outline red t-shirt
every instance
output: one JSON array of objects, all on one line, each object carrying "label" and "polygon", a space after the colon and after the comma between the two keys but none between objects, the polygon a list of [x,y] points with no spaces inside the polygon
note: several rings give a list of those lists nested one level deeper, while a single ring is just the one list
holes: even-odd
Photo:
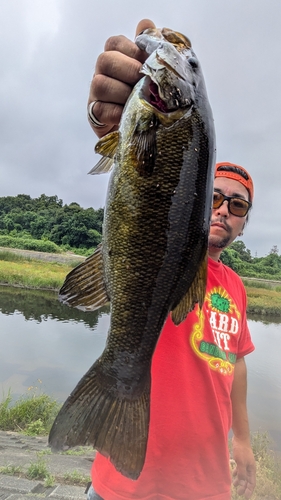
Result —
[{"label": "red t-shirt", "polygon": [[246,320],[246,293],[241,280],[232,270],[221,263],[209,259],[207,287],[205,301],[200,314],[198,305],[179,326],[175,326],[169,316],[160,335],[152,361],[152,376],[150,422],[148,442],[145,464],[139,478],[135,481],[127,478],[118,472],[107,458],[98,453],[92,467],[92,478],[95,491],[106,500],[126,500],[130,499],[153,500],[229,500],[231,479],[229,465],[228,434],[231,427],[231,401],[230,396],[236,357],[242,357],[254,350]]}]

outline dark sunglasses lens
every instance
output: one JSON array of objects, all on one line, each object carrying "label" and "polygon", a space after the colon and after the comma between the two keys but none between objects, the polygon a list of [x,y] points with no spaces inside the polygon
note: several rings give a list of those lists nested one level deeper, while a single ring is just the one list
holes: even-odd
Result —
[{"label": "dark sunglasses lens", "polygon": [[220,207],[223,202],[224,198],[222,194],[220,193],[214,192],[213,195],[213,208],[216,209]]},{"label": "dark sunglasses lens", "polygon": [[249,207],[248,201],[237,198],[231,198],[230,202],[229,203],[229,209],[232,214],[237,216],[239,217],[243,217],[247,214]]}]

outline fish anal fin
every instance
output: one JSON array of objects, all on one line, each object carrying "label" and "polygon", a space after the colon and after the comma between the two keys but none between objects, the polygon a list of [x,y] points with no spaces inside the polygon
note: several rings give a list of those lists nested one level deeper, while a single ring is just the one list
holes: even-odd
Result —
[{"label": "fish anal fin", "polygon": [[59,300],[63,303],[84,311],[93,311],[106,304],[110,300],[105,286],[103,272],[102,245],[99,245],[94,253],[83,262],[76,267],[67,275],[64,283],[59,292]]},{"label": "fish anal fin", "polygon": [[206,256],[202,262],[192,283],[187,293],[181,300],[177,306],[173,310],[171,316],[174,324],[179,325],[186,318],[187,314],[193,310],[196,303],[198,302],[201,309],[204,301],[206,291],[207,271],[207,253]]},{"label": "fish anal fin", "polygon": [[117,149],[119,142],[119,133],[117,130],[106,135],[98,141],[95,147],[95,152],[103,156],[103,157],[89,172],[89,174],[100,174],[109,172],[112,168],[114,164],[114,159]]},{"label": "fish anal fin", "polygon": [[70,447],[91,445],[103,455],[108,457],[118,471],[130,479],[138,479],[144,464],[147,444],[149,421],[150,374],[149,374],[141,392],[135,397],[116,392],[116,387],[111,387],[107,377],[101,372],[102,364],[100,357],[81,380],[64,404],[56,418],[49,435],[49,445],[53,451],[59,451]]}]

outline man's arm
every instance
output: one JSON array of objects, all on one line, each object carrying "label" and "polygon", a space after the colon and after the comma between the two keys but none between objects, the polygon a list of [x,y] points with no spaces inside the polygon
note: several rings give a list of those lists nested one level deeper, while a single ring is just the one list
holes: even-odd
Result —
[{"label": "man's arm", "polygon": [[233,455],[237,465],[233,473],[234,478],[233,483],[237,489],[237,493],[248,499],[252,496],[256,482],[256,468],[255,461],[251,446],[246,400],[247,394],[247,371],[244,357],[238,359],[235,366],[234,377],[231,396],[232,402]]}]

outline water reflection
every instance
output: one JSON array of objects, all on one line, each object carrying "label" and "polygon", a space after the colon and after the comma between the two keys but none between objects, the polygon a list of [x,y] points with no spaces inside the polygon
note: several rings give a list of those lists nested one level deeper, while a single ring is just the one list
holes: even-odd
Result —
[{"label": "water reflection", "polygon": [[[54,292],[41,292],[0,286],[0,388],[6,395],[10,388],[16,397],[25,394],[30,386],[39,386],[41,390],[63,402],[79,380],[103,351],[109,325],[109,307],[90,313],[84,313],[60,304]],[[280,360],[281,342],[281,325],[276,318],[270,318],[251,316],[248,321],[256,350],[247,357],[248,377],[248,405],[251,430],[268,431],[275,442],[277,448],[281,453],[281,364]]]},{"label": "water reflection", "polygon": [[270,318],[259,320],[255,319],[251,316],[249,320],[249,326],[256,350],[246,358],[248,370],[248,404],[251,427],[269,431],[272,438],[278,445],[279,450],[281,451],[281,364],[280,360],[281,342],[281,324],[277,322],[277,318]]},{"label": "water reflection", "polygon": [[0,287],[0,319],[1,323],[0,330],[1,349],[0,354],[0,377],[1,387],[6,395],[10,388],[16,397],[24,394],[30,386],[40,386],[43,391],[62,401],[66,398],[78,381],[104,349],[109,322],[108,307],[89,313],[85,313],[60,304],[55,293],[51,292],[42,292],[6,287]]},{"label": "water reflection", "polygon": [[105,306],[97,311],[85,313],[74,308],[67,307],[58,301],[57,294],[51,291],[44,291],[30,290],[14,287],[0,286],[0,311],[4,314],[10,315],[19,312],[23,315],[26,320],[34,320],[40,323],[45,320],[50,319],[54,319],[60,321],[73,321],[85,323],[88,327],[93,328],[97,326],[100,316],[109,312],[109,306]]}]

